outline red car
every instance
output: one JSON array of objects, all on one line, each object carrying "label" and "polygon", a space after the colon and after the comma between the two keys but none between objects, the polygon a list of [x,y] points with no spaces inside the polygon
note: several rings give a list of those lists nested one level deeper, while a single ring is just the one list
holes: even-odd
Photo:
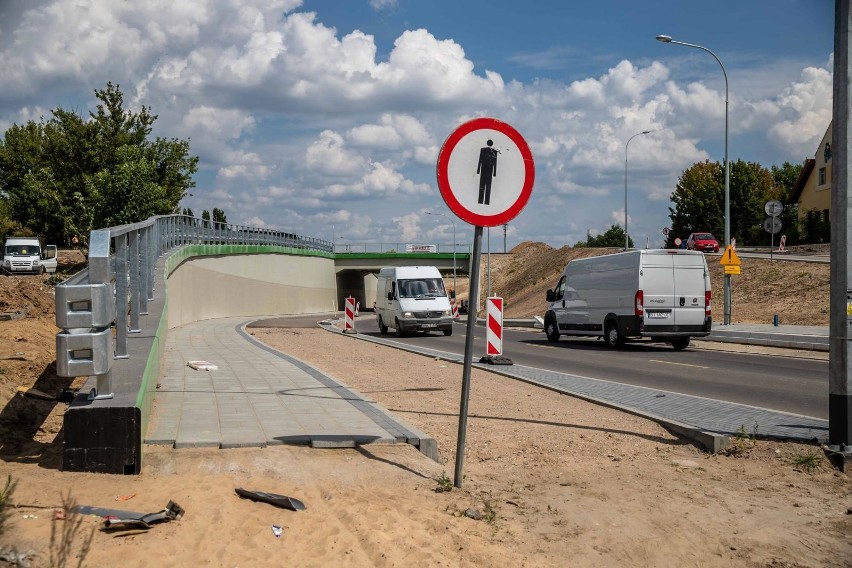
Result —
[{"label": "red car", "polygon": [[704,252],[719,252],[719,243],[711,233],[691,233],[687,239],[687,248],[691,250],[696,250]]}]

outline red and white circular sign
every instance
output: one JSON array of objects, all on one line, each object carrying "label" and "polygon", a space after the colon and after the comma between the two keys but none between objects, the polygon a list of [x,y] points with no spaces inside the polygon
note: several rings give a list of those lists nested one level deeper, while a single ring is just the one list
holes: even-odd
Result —
[{"label": "red and white circular sign", "polygon": [[479,118],[464,123],[451,133],[442,146],[437,163],[437,181],[442,197],[449,208],[461,219],[475,226],[490,227],[507,223],[518,215],[526,205],[532,193],[535,175],[534,161],[528,145],[521,135],[509,124],[492,118]]}]

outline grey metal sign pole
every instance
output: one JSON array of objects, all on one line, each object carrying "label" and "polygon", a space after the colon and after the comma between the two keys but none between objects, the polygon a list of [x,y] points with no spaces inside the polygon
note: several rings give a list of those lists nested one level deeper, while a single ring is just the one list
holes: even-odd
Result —
[{"label": "grey metal sign pole", "polygon": [[470,301],[474,295],[478,298],[481,246],[483,228],[477,225],[475,228],[469,285],[469,304],[466,329],[466,335],[460,408],[454,479],[454,485],[457,489],[462,487],[463,475],[464,451],[470,387],[470,378],[477,307]]},{"label": "grey metal sign pole", "polygon": [[852,102],[850,94],[850,23],[850,0],[836,0],[835,11],[834,67],[833,88],[831,230],[830,351],[829,376],[829,449],[842,452],[843,464],[852,463],[852,377],[850,373],[849,354],[852,337],[852,268],[848,256],[852,239],[850,188],[850,140],[850,121],[849,106]]}]

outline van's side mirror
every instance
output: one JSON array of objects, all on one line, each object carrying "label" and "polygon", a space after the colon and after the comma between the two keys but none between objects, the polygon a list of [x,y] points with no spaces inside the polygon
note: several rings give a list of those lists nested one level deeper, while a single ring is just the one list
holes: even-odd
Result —
[{"label": "van's side mirror", "polygon": [[551,302],[555,301],[555,295],[553,291],[554,290],[548,289],[546,293],[546,300],[547,302]]},{"label": "van's side mirror", "polygon": [[394,295],[393,292],[388,292],[387,294],[387,298],[390,302],[391,301],[394,299]]}]

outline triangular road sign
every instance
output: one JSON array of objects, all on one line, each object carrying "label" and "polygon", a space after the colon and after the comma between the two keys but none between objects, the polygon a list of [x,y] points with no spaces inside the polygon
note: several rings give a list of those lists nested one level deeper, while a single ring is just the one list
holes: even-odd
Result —
[{"label": "triangular road sign", "polygon": [[739,266],[742,264],[740,259],[731,245],[728,245],[722,255],[720,262],[721,266]]}]

